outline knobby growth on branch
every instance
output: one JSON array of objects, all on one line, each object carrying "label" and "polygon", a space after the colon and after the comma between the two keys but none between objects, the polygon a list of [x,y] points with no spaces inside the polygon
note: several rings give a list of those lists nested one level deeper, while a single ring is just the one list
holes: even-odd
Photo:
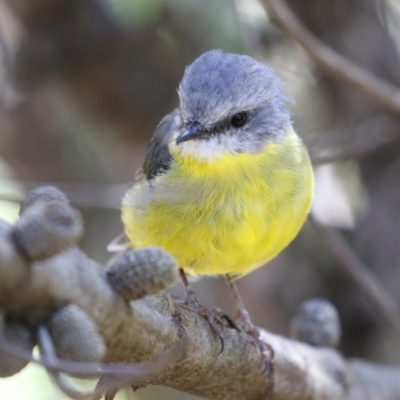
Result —
[{"label": "knobby growth on branch", "polygon": [[[83,233],[82,221],[78,212],[72,208],[64,194],[50,186],[31,191],[21,205],[20,220],[13,226],[1,221],[0,230],[0,308],[2,312],[0,344],[0,374],[4,377],[18,373],[29,361],[38,362],[45,366],[61,389],[73,398],[100,398],[104,392],[110,400],[120,387],[130,385],[135,389],[150,384],[164,385],[211,399],[332,399],[400,399],[399,367],[387,367],[356,360],[345,360],[334,348],[339,341],[340,329],[335,309],[326,301],[314,300],[301,307],[292,324],[292,336],[298,340],[288,339],[263,331],[262,338],[273,347],[275,355],[273,368],[261,374],[260,355],[250,336],[238,329],[227,316],[224,325],[225,348],[220,354],[220,342],[203,317],[183,307],[163,291],[177,278],[177,268],[173,259],[161,249],[150,248],[128,252],[107,269],[89,258],[76,246]],[[82,393],[71,387],[63,378],[62,372],[81,377],[102,376],[94,393]],[[32,359],[31,350],[37,342],[40,350],[40,360]]]}]

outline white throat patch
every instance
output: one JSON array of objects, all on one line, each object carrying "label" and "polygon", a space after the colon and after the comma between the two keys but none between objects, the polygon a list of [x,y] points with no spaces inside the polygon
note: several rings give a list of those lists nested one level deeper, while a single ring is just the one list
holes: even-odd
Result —
[{"label": "white throat patch", "polygon": [[220,134],[222,135],[214,135],[205,140],[190,140],[176,145],[176,139],[178,135],[173,135],[169,145],[170,149],[183,155],[184,156],[191,156],[203,161],[207,160],[211,161],[222,157],[224,153],[229,153],[234,154],[241,150],[241,144],[237,135]]}]

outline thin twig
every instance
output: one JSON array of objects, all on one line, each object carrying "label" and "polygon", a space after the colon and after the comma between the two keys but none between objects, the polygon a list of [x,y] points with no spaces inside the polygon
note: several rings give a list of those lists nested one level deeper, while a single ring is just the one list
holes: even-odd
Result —
[{"label": "thin twig", "polygon": [[[64,378],[60,371],[54,370],[50,367],[46,367],[46,369],[54,381],[61,391],[69,397],[76,399],[89,399],[94,397],[95,395],[100,394],[95,391],[86,392],[80,391],[72,387]],[[54,362],[55,362],[57,358],[52,340],[49,332],[46,326],[40,325],[37,331],[37,337],[40,351],[41,355],[46,357]]]},{"label": "thin twig", "polygon": [[153,372],[155,368],[161,370],[167,365],[179,361],[185,349],[186,343],[184,340],[179,344],[169,351],[159,356],[155,359],[139,363],[123,364],[100,364],[80,362],[69,361],[43,355],[39,360],[32,356],[30,351],[5,339],[4,334],[0,329],[0,349],[5,353],[22,360],[28,361],[52,370],[62,372],[83,378],[99,378],[105,375],[117,375],[126,377],[130,380],[139,380],[148,377],[149,371]]},{"label": "thin twig", "polygon": [[400,88],[397,87],[379,78],[373,74],[351,62],[324,44],[309,32],[301,23],[295,15],[285,3],[283,0],[262,0],[269,12],[272,18],[286,34],[300,44],[312,59],[330,75],[334,78],[343,81],[355,89],[380,103],[389,110],[400,113]]},{"label": "thin twig", "polygon": [[[74,206],[78,208],[100,209],[111,210],[117,210],[121,207],[115,202],[111,202],[107,200],[103,201],[98,198],[94,198],[90,199],[89,196],[87,199],[75,198],[72,194],[70,203]],[[23,195],[18,195],[6,193],[0,193],[0,201],[4,201],[17,204],[20,204],[24,197]]]},{"label": "thin twig", "polygon": [[400,310],[395,301],[388,292],[377,280],[371,273],[368,268],[338,232],[331,228],[328,228],[317,222],[312,218],[309,218],[318,232],[322,237],[340,263],[346,273],[357,285],[361,290],[370,304],[392,329],[394,329],[400,336]]},{"label": "thin twig", "polygon": [[376,4],[378,15],[379,18],[382,25],[387,29],[388,29],[389,23],[388,25],[387,11],[387,7],[386,0],[377,0],[377,4]]},{"label": "thin twig", "polygon": [[313,166],[338,162],[344,162],[366,156],[372,153],[381,147],[390,144],[391,142],[395,142],[398,138],[397,137],[393,137],[385,141],[381,141],[369,146],[365,146],[359,147],[353,145],[349,148],[340,150],[332,154],[311,154],[310,156]]},{"label": "thin twig", "polygon": [[[64,360],[60,360],[56,355],[53,343],[48,329],[44,325],[40,325],[37,331],[37,337],[41,355],[39,360],[35,359],[26,349],[7,341],[4,337],[2,330],[0,330],[0,350],[19,359],[32,362],[45,367],[61,391],[68,396],[74,399],[82,400],[87,399],[100,398],[104,393],[118,389],[129,384],[138,383],[146,379],[150,379],[157,373],[163,370],[166,366],[176,362],[182,357],[186,343],[185,339],[170,351],[152,360],[136,364],[115,365],[111,364],[98,364],[75,362]],[[73,388],[63,377],[62,372],[77,375],[81,377],[111,377],[110,381],[100,386],[96,386],[95,390],[84,392]],[[0,318],[4,314],[0,312]]]},{"label": "thin twig", "polygon": [[[125,192],[134,184],[130,182],[115,184],[76,183],[56,182],[44,182],[26,181],[15,179],[11,181],[27,191],[31,190],[40,186],[55,186],[66,193],[74,206],[85,208],[93,208],[116,209],[120,209],[120,200]],[[23,200],[24,195],[4,193],[0,193],[0,200],[19,203]],[[1,174],[0,176],[0,183],[1,181]]]}]

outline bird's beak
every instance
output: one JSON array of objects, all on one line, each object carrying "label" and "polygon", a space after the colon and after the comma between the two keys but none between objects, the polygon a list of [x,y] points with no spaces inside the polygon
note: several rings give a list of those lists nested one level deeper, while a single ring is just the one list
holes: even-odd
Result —
[{"label": "bird's beak", "polygon": [[178,136],[176,140],[176,144],[179,144],[202,136],[206,133],[205,132],[201,125],[197,122],[192,122],[186,129],[183,133]]}]

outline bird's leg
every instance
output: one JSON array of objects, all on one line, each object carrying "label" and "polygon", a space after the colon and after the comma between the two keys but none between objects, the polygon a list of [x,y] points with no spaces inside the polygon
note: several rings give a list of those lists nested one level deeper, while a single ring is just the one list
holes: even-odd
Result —
[{"label": "bird's leg", "polygon": [[252,329],[257,329],[252,323],[247,309],[246,308],[238,290],[231,276],[227,274],[225,276],[229,289],[230,289],[235,301],[236,309],[235,321],[239,326],[239,327],[248,332]]},{"label": "bird's leg", "polygon": [[213,331],[218,337],[221,343],[221,349],[220,353],[223,351],[225,342],[222,330],[223,326],[224,326],[221,320],[221,312],[217,310],[207,307],[202,306],[199,302],[195,294],[188,281],[184,270],[180,267],[179,271],[182,281],[186,291],[186,298],[183,304],[184,307],[192,311],[196,312],[206,318],[209,324]]},{"label": "bird's leg", "polygon": [[262,360],[264,365],[262,373],[263,372],[270,370],[273,364],[274,358],[274,351],[271,345],[260,339],[260,334],[259,330],[252,322],[249,314],[235,284],[232,277],[229,274],[225,275],[226,281],[228,285],[235,300],[236,306],[236,312],[235,321],[239,327],[250,335],[259,349],[261,353]]},{"label": "bird's leg", "polygon": [[189,283],[186,275],[182,267],[179,270],[180,277],[181,275],[182,282],[186,292],[186,299],[185,301],[186,305],[190,306],[193,308],[201,308],[201,306],[194,292]]}]

